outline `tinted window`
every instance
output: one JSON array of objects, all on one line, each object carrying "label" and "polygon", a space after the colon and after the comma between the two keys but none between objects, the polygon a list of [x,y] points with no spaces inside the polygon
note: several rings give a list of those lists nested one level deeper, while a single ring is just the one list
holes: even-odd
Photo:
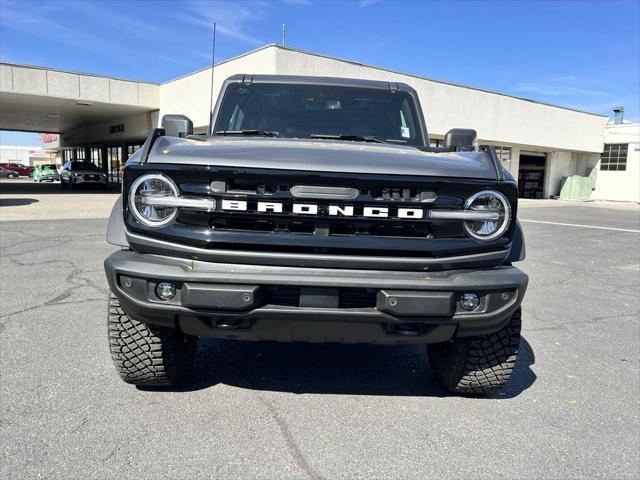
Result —
[{"label": "tinted window", "polygon": [[98,167],[94,164],[90,162],[72,162],[71,165],[71,170],[77,171],[80,170],[99,171]]},{"label": "tinted window", "polygon": [[409,93],[382,89],[320,85],[267,84],[259,83],[250,85],[235,83],[228,87],[216,121],[215,131],[228,130],[262,130],[278,132],[281,137],[308,138],[313,134],[374,136],[382,140],[403,144],[418,145],[424,144],[413,99]]}]

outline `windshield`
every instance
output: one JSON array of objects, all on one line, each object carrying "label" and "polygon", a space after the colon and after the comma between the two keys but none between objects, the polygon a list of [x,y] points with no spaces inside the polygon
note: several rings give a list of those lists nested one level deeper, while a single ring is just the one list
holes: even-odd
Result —
[{"label": "windshield", "polygon": [[94,164],[90,162],[72,162],[71,165],[71,169],[79,171],[79,170],[94,171],[99,171],[98,167]]},{"label": "windshield", "polygon": [[324,85],[275,84],[259,83],[248,85],[234,82],[227,88],[214,128],[215,132],[229,131],[233,132],[253,130],[264,132],[276,132],[280,137],[305,138],[328,136],[348,136],[371,137],[387,142],[412,145],[424,145],[413,98],[408,92],[360,87],[351,87]]}]

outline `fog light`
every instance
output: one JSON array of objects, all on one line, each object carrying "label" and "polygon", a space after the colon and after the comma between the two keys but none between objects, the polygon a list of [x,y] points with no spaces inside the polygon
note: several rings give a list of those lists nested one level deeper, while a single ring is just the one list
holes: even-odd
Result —
[{"label": "fog light", "polygon": [[464,293],[460,299],[460,303],[463,309],[468,311],[472,311],[476,310],[479,306],[480,300],[477,294],[473,293]]},{"label": "fog light", "polygon": [[174,284],[169,282],[160,282],[156,288],[156,295],[161,299],[167,301],[173,298],[176,293],[176,289]]}]

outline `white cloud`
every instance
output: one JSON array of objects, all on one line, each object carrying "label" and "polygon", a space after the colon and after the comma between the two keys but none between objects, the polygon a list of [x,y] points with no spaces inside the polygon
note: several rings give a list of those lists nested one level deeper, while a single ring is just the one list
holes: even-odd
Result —
[{"label": "white cloud", "polygon": [[[128,43],[126,49],[117,48],[117,44],[127,37],[133,37],[139,40],[152,40],[167,33],[158,27],[140,22],[136,18],[110,12],[94,4],[62,1],[41,3],[15,2],[4,0],[1,5],[0,28],[13,30],[32,35],[45,31],[48,39],[53,43],[59,43],[73,50],[83,50],[102,57],[108,57],[124,62],[135,63],[138,56],[151,56],[165,62],[169,62],[194,69],[194,64],[185,60],[180,56],[161,53],[153,50],[136,48]],[[74,8],[88,18],[92,25],[96,20],[109,31],[100,36],[78,28],[71,28],[65,23],[64,10]]]},{"label": "white cloud", "polygon": [[71,31],[64,25],[52,19],[61,17],[62,3],[36,3],[3,1],[2,6],[2,15],[0,15],[0,28],[9,29],[32,35],[46,30],[48,38],[55,42],[98,53],[103,52],[108,54],[112,50],[108,42],[97,36],[78,29]]},{"label": "white cloud", "polygon": [[112,10],[108,10],[101,7],[99,2],[89,2],[65,1],[60,3],[64,4],[65,8],[79,12],[99,24],[114,30],[118,31],[125,36],[141,39],[147,39],[151,40],[158,36],[166,34],[165,30],[149,23],[143,18],[129,16],[123,13],[116,13]]},{"label": "white cloud", "polygon": [[560,97],[580,96],[605,97],[611,96],[609,92],[588,89],[572,86],[559,85],[553,82],[518,82],[514,88],[515,91],[534,93],[547,96]]},{"label": "white cloud", "polygon": [[617,104],[624,104],[624,98],[610,91],[599,89],[598,83],[567,74],[552,74],[535,77],[531,77],[525,81],[518,82],[510,89],[517,94],[523,94],[528,97],[532,97],[537,100],[590,112],[605,114],[609,113],[612,107]]},{"label": "white cloud", "polygon": [[263,20],[263,14],[266,4],[260,1],[232,2],[220,0],[215,2],[205,1],[192,1],[187,4],[189,12],[185,14],[176,14],[174,18],[211,30],[215,21],[217,32],[221,34],[239,41],[257,46],[265,44],[263,40],[251,34],[251,23]]}]

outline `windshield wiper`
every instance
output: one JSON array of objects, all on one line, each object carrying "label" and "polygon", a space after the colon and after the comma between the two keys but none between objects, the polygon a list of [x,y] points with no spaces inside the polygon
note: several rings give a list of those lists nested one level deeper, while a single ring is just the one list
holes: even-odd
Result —
[{"label": "windshield wiper", "polygon": [[320,139],[347,140],[350,141],[359,141],[377,143],[387,143],[382,140],[376,137],[372,136],[366,136],[351,134],[311,134],[309,138]]},{"label": "windshield wiper", "polygon": [[243,130],[226,130],[216,131],[215,134],[220,135],[235,135],[256,136],[279,137],[279,133],[274,131],[269,131],[254,129],[247,129]]}]

